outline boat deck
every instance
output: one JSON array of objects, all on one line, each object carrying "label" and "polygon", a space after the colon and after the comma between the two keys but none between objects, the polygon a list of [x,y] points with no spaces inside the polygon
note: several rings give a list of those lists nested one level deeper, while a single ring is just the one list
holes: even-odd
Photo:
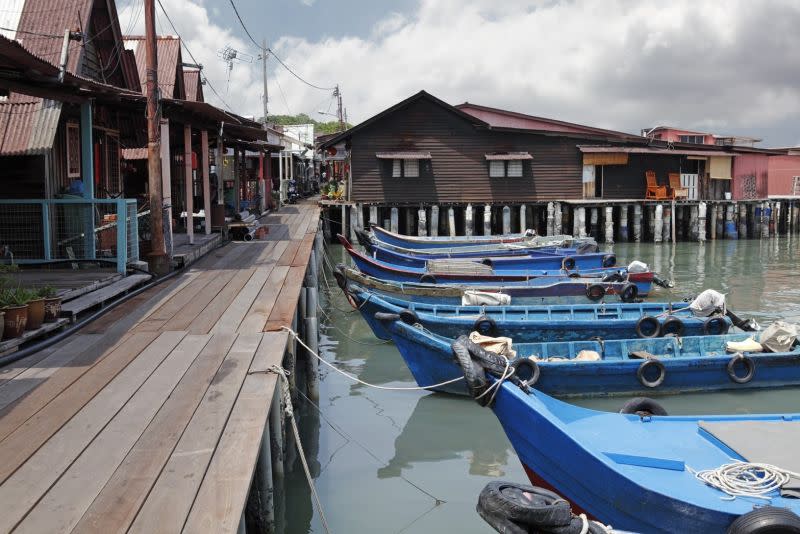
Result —
[{"label": "boat deck", "polygon": [[0,502],[4,502],[4,513],[0,515],[0,532],[236,532],[245,505],[277,377],[266,370],[282,361],[289,335],[280,328],[291,324],[318,225],[319,211],[314,202],[287,207],[265,219],[271,231],[265,240],[230,244],[205,256],[184,273],[136,296],[61,343],[0,369]]}]

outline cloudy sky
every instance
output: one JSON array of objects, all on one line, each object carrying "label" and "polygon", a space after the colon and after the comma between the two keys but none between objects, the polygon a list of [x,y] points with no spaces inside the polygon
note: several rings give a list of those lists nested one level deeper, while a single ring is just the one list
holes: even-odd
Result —
[{"label": "cloudy sky", "polygon": [[[642,128],[664,123],[720,133],[764,137],[763,146],[800,145],[800,0],[676,0],[668,1],[584,0],[234,0],[249,31],[258,42],[264,37],[277,55],[303,78],[323,88],[339,84],[351,123],[361,121],[423,88],[453,105],[465,101],[537,115],[636,133]],[[218,53],[225,45],[257,58],[259,52],[238,23],[228,0],[161,0],[177,29],[227,106],[244,115],[260,115],[262,90],[260,62],[236,62],[230,72]],[[307,112],[323,119],[316,111],[336,111],[330,93],[306,86],[270,57],[268,64],[270,114]],[[123,31],[142,32],[140,0],[118,0]],[[157,26],[158,33],[175,33],[162,15]],[[207,86],[206,100],[223,105]]]}]

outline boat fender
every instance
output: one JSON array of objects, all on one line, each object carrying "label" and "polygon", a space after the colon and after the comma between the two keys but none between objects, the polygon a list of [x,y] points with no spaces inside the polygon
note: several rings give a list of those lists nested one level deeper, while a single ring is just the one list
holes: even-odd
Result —
[{"label": "boat fender", "polygon": [[481,492],[478,501],[478,507],[492,517],[504,517],[520,525],[535,527],[535,531],[549,531],[570,525],[573,517],[570,504],[557,494],[542,488],[521,484],[499,481],[494,481],[487,484]]},{"label": "boat fender", "polygon": [[376,312],[373,317],[378,321],[383,322],[391,322],[396,321],[401,319],[401,315],[396,313]]},{"label": "boat fender", "polygon": [[333,274],[334,277],[339,288],[346,292],[347,284],[347,280],[344,274],[337,268]]},{"label": "boat fender", "polygon": [[485,315],[481,315],[475,322],[473,326],[473,330],[476,331],[485,336],[493,337],[497,337],[498,333],[498,328],[496,322],[492,318]]},{"label": "boat fender", "polygon": [[359,306],[356,301],[354,296],[348,291],[350,290],[345,290],[344,293],[347,300],[353,309],[358,310]]},{"label": "boat fender", "polygon": [[661,326],[661,334],[664,336],[670,335],[676,337],[680,337],[684,334],[685,326],[683,322],[680,318],[673,316],[668,316],[664,321]]},{"label": "boat fender", "polygon": [[[738,384],[744,384],[750,382],[754,376],[755,372],[755,364],[753,359],[740,353],[736,353],[729,361],[726,366],[727,374],[732,381]],[[743,376],[739,376],[736,371],[736,364],[741,362],[745,369],[745,373]]]},{"label": "boat fender", "polygon": [[606,268],[610,268],[615,266],[617,262],[617,259],[615,254],[608,254],[604,256],[603,255],[602,263],[602,267]]},{"label": "boat fender", "polygon": [[568,274],[568,278],[579,278],[582,276],[577,272],[571,272]]},{"label": "boat fender", "polygon": [[620,292],[620,297],[623,302],[631,302],[635,301],[638,296],[638,287],[634,284],[629,282],[624,286]]},{"label": "boat fender", "polygon": [[493,268],[494,267],[494,263],[492,259],[490,258],[483,258],[480,263],[482,263],[482,264]]},{"label": "boat fender", "polygon": [[[657,359],[648,359],[643,361],[637,369],[637,378],[642,385],[648,388],[656,388],[664,382],[666,375],[666,369],[663,363]],[[658,377],[654,380],[649,379],[644,375],[649,367],[655,367],[658,371]]]},{"label": "boat fender", "polygon": [[585,242],[581,243],[576,247],[576,251],[578,255],[598,252],[599,246],[594,242],[588,241],[590,242]]},{"label": "boat fender", "polygon": [[728,534],[764,534],[777,532],[786,533],[800,533],[800,517],[787,508],[783,508],[770,506],[764,506],[753,510],[745,514],[740,516],[732,522],[727,531]]},{"label": "boat fender", "polygon": [[625,278],[619,273],[616,272],[605,275],[602,279],[603,282],[624,282]]},{"label": "boat fender", "polygon": [[715,316],[707,319],[705,321],[702,328],[704,334],[711,335],[723,335],[727,333],[729,329],[729,325],[723,316]]},{"label": "boat fender", "polygon": [[419,319],[416,313],[412,310],[408,309],[405,309],[399,312],[399,319],[404,323],[408,325],[412,325],[419,324]]},{"label": "boat fender", "polygon": [[587,287],[586,295],[589,300],[595,302],[601,300],[605,295],[605,287],[600,284],[593,284]]},{"label": "boat fender", "polygon": [[473,360],[467,345],[469,341],[467,336],[462,335],[451,343],[451,349],[458,363],[462,370],[469,394],[482,406],[486,406],[489,401],[489,396],[478,397],[487,390],[488,385],[484,369],[479,363]]},{"label": "boat fender", "polygon": [[576,262],[574,258],[570,256],[567,256],[562,259],[562,263],[561,265],[563,270],[568,271],[574,269],[576,265]]},{"label": "boat fender", "polygon": [[646,397],[635,397],[626,402],[618,412],[622,414],[636,414],[642,416],[667,416],[668,414],[665,408],[653,399]]},{"label": "boat fender", "polygon": [[643,316],[637,321],[635,329],[637,336],[641,338],[654,338],[659,337],[661,330],[661,325],[658,319],[652,316]]},{"label": "boat fender", "polygon": [[420,283],[435,284],[437,283],[436,277],[432,274],[424,274],[419,278]]},{"label": "boat fender", "polygon": [[518,358],[511,362],[511,366],[514,370],[514,376],[520,379],[526,386],[534,386],[538,381],[541,373],[540,368],[535,360],[524,358]]}]

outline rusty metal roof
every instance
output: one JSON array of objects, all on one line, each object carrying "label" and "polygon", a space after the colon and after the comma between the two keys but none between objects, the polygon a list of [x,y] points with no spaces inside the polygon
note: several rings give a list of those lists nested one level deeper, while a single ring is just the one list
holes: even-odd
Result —
[{"label": "rusty metal roof", "polygon": [[[738,154],[722,150],[711,150],[707,148],[698,150],[686,149],[674,149],[650,147],[601,146],[578,145],[578,149],[583,153],[621,153],[671,155],[688,155],[708,157],[711,156],[735,156]],[[705,145],[697,145],[702,147]]]},{"label": "rusty metal roof", "polygon": [[200,102],[204,102],[204,98],[199,70],[184,70],[183,73],[186,96],[186,100]]},{"label": "rusty metal roof", "polygon": [[[177,75],[181,58],[181,47],[180,38],[176,36],[157,36],[158,84],[163,98],[185,98],[183,78],[179,79]],[[146,50],[144,36],[124,36],[125,46],[134,52],[142,93],[146,95]]]},{"label": "rusty metal roof", "polygon": [[52,147],[60,116],[61,108],[61,102],[46,99],[30,98],[26,101],[8,102],[0,106],[0,155],[30,155],[41,154]]}]

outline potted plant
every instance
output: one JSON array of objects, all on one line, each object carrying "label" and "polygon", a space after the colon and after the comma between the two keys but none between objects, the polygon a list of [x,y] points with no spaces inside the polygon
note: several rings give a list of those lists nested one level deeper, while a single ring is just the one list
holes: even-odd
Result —
[{"label": "potted plant", "polygon": [[61,304],[62,300],[60,296],[58,296],[56,290],[51,286],[47,285],[39,288],[38,293],[44,300],[44,322],[48,323],[56,321],[60,315],[61,311]]},{"label": "potted plant", "polygon": [[19,288],[14,289],[4,289],[0,295],[0,305],[4,314],[4,326],[3,339],[10,339],[17,338],[23,335],[27,322],[28,309],[27,300],[29,296],[26,290]]},{"label": "potted plant", "polygon": [[26,330],[35,330],[41,327],[44,321],[45,315],[45,300],[43,296],[40,296],[38,290],[24,289],[22,297],[28,305],[28,316],[26,326]]}]

